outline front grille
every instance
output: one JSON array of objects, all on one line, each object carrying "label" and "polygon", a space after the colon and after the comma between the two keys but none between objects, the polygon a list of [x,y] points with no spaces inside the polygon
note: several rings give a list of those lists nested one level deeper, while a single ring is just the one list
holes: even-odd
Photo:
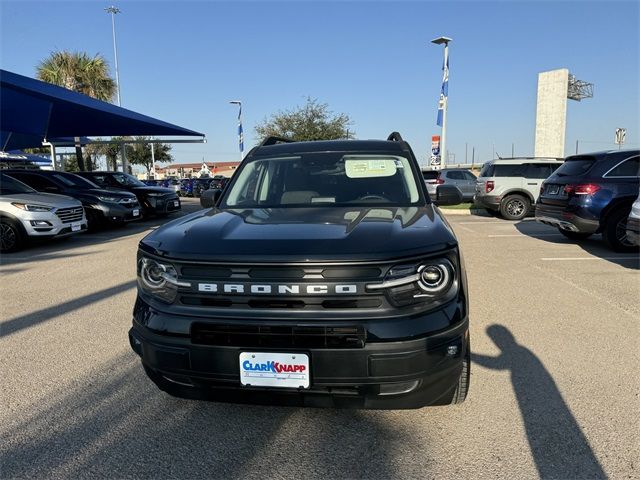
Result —
[{"label": "front grille", "polygon": [[181,295],[180,302],[184,305],[206,307],[252,309],[284,309],[288,310],[295,309],[317,310],[330,309],[375,309],[383,305],[383,298],[379,294],[372,298],[346,298],[302,297],[292,299],[284,297],[260,297],[262,298],[235,296],[224,297],[193,295]]},{"label": "front grille", "polygon": [[229,278],[251,280],[264,280],[273,281],[305,279],[348,280],[379,280],[382,275],[381,269],[377,267],[324,266],[316,267],[277,266],[251,267],[214,265],[212,266],[182,266],[181,271],[182,276],[186,278],[217,280],[225,280]]},{"label": "front grille", "polygon": [[280,325],[276,326],[252,325],[212,325],[195,323],[191,331],[191,340],[195,344],[218,346],[229,346],[251,348],[363,348],[366,342],[366,332],[362,326],[341,326],[337,327],[315,326],[292,326]]},{"label": "front grille", "polygon": [[[305,313],[318,312],[330,310],[362,310],[363,316],[366,311],[389,307],[383,292],[366,290],[365,284],[383,281],[388,267],[353,265],[241,265],[211,264],[213,265],[177,265],[181,280],[191,283],[191,288],[181,290],[179,300],[183,306],[213,308],[230,311],[246,310],[267,315],[274,310]],[[224,290],[224,285],[234,285],[243,290]],[[200,289],[201,283],[211,291]],[[307,288],[318,288],[322,291],[312,291]],[[254,292],[251,287],[260,287]]]},{"label": "front grille", "polygon": [[81,221],[83,217],[83,207],[74,207],[72,208],[66,208],[58,209],[55,213],[60,219],[63,223],[69,223]]}]

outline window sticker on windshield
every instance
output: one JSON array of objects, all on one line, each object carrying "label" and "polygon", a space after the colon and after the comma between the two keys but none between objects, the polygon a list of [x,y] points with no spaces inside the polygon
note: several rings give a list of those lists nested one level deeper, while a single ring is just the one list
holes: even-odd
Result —
[{"label": "window sticker on windshield", "polygon": [[345,169],[347,177],[352,178],[362,178],[385,177],[392,176],[397,172],[397,167],[393,159],[345,159]]}]

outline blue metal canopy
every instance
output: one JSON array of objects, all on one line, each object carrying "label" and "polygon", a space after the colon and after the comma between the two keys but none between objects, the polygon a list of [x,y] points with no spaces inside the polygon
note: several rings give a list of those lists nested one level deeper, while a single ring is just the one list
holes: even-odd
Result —
[{"label": "blue metal canopy", "polygon": [[41,146],[44,140],[60,137],[140,135],[155,136],[205,136],[201,133],[187,129],[122,108],[58,86],[0,69],[0,149],[5,151],[20,148]]}]

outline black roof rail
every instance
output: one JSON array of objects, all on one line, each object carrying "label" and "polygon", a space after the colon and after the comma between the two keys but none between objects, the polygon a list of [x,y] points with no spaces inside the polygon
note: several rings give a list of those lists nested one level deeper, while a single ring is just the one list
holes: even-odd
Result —
[{"label": "black roof rail", "polygon": [[402,142],[404,141],[400,133],[394,131],[388,136],[387,141],[393,141]]},{"label": "black roof rail", "polygon": [[259,147],[274,145],[275,145],[279,143],[290,143],[295,142],[295,140],[283,137],[275,136],[267,136],[259,145]]}]

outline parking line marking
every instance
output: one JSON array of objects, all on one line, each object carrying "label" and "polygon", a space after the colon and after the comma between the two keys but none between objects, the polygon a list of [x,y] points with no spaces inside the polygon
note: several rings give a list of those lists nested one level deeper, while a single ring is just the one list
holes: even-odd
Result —
[{"label": "parking line marking", "polygon": [[540,260],[547,261],[573,261],[594,260],[629,260],[640,261],[640,257],[635,257],[631,256],[627,257],[598,257],[595,256],[591,257],[545,257]]},{"label": "parking line marking", "polygon": [[514,223],[516,222],[504,221],[483,221],[479,220],[477,221],[457,222],[458,224],[465,225],[489,225],[496,224],[509,225]]},{"label": "parking line marking", "polygon": [[608,304],[613,307],[630,316],[634,318],[637,316],[634,313],[610,301],[606,298],[600,296],[594,292],[588,290],[552,272],[548,271],[537,265],[533,265],[534,268],[542,272],[546,275],[548,275],[560,281],[589,296],[597,298],[601,301]]},{"label": "parking line marking", "polygon": [[475,234],[476,232],[470,228],[463,225],[458,224],[457,227],[458,227],[463,230],[467,231],[467,232]]},{"label": "parking line marking", "polygon": [[531,233],[529,234],[502,234],[488,235],[488,238],[512,237],[529,237],[533,238],[542,237],[559,236],[563,236],[562,234],[556,233],[548,233],[550,234],[544,233]]}]

